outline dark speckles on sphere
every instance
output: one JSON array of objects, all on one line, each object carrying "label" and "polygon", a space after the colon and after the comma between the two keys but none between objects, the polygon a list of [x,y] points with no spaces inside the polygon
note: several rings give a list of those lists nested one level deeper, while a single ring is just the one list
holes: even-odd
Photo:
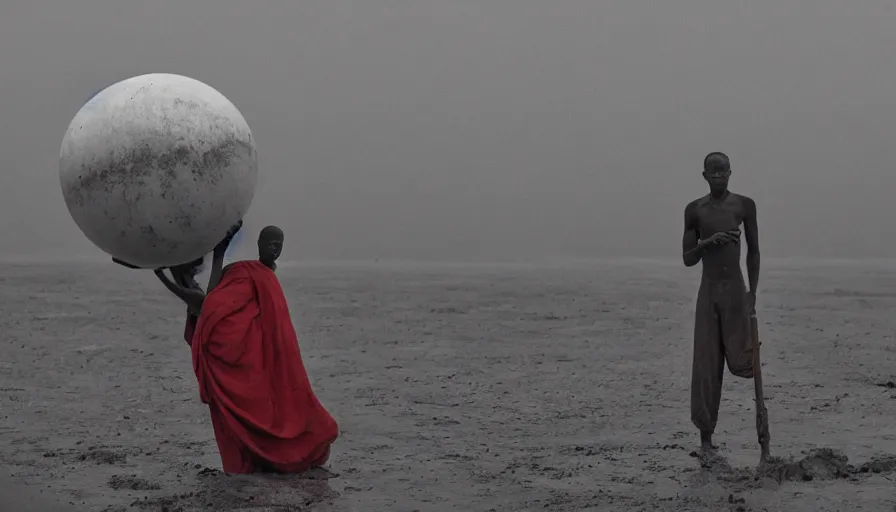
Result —
[{"label": "dark speckles on sphere", "polygon": [[107,188],[113,185],[123,185],[134,183],[135,179],[152,175],[157,171],[168,171],[167,176],[162,177],[162,185],[176,180],[176,175],[172,172],[180,166],[189,166],[195,181],[202,176],[211,184],[217,183],[223,176],[222,170],[232,164],[233,159],[239,148],[249,146],[245,142],[232,138],[228,138],[210,149],[199,155],[190,147],[179,145],[166,152],[157,153],[146,143],[139,144],[132,150],[109,154],[106,165],[99,169],[82,168],[79,179],[81,188],[87,191]]},{"label": "dark speckles on sphere", "polygon": [[239,145],[245,144],[235,139],[231,138],[226,140],[202,154],[201,158],[193,162],[192,173],[195,175],[205,175],[211,184],[216,184],[222,177],[221,169],[230,166]]}]

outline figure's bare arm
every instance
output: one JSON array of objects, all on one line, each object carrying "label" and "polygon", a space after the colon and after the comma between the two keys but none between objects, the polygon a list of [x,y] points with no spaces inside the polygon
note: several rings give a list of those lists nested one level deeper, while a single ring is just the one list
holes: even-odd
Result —
[{"label": "figure's bare arm", "polygon": [[178,286],[182,288],[187,288],[191,287],[191,285],[188,272],[184,268],[180,267],[173,267],[169,269],[173,282]]},{"label": "figure's bare arm", "polygon": [[683,261],[685,266],[691,267],[700,262],[706,246],[698,238],[698,228],[697,217],[694,202],[686,206],[684,217],[684,230],[682,248]]},{"label": "figure's bare arm", "polygon": [[220,250],[216,249],[214,252],[213,257],[209,280],[207,288],[209,294],[220,283],[223,273],[223,262],[225,254],[225,250]]},{"label": "figure's bare arm", "polygon": [[162,269],[158,269],[154,272],[157,277],[169,290],[186,304],[191,313],[198,315],[201,311],[202,305],[205,298],[205,293],[200,289],[186,288],[181,286],[169,279]]},{"label": "figure's bare arm", "polygon": [[213,254],[213,260],[206,292],[211,293],[214,288],[218,286],[223,275],[223,261],[227,250],[233,238],[242,226],[243,222],[241,220],[232,226],[225,236],[214,249]]},{"label": "figure's bare arm", "polygon": [[186,297],[183,288],[174,282],[165,274],[164,269],[158,269],[153,272],[159,280],[163,283],[167,289],[175,295],[182,300],[186,301]]},{"label": "figure's bare arm", "polygon": [[746,262],[748,277],[750,291],[755,294],[757,290],[760,271],[760,254],[756,203],[751,199],[746,197],[744,199],[744,234],[747,247]]}]

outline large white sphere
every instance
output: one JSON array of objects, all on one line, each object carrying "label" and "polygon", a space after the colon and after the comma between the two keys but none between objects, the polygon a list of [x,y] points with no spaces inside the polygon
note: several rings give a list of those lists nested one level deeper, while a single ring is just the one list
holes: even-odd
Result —
[{"label": "large white sphere", "polygon": [[245,216],[253,198],[257,182],[257,152],[250,128],[236,107],[218,91],[203,83],[187,77],[169,74],[148,74],[121,81],[99,92],[85,104],[73,119],[65,135],[60,152],[60,180],[65,201],[73,219],[89,240],[106,253],[126,262],[147,268],[177,265],[196,259],[210,252],[232,225]]}]

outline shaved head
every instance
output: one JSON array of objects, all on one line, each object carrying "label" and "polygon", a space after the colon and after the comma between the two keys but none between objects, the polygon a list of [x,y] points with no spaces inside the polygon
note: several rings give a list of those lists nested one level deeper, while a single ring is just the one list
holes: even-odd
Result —
[{"label": "shaved head", "polygon": [[705,157],[703,166],[705,172],[713,172],[730,170],[730,161],[727,155],[721,152],[712,152]]},{"label": "shaved head", "polygon": [[259,233],[258,244],[259,260],[274,271],[276,267],[275,262],[280,256],[284,239],[284,234],[282,230],[275,226],[267,226]]},{"label": "shaved head", "polygon": [[711,193],[717,196],[726,192],[731,171],[729,158],[726,154],[719,152],[711,152],[704,159],[704,163],[703,176],[709,185]]},{"label": "shaved head", "polygon": [[261,230],[259,237],[259,241],[266,240],[281,240],[284,238],[284,234],[282,230],[276,226],[271,225],[266,227]]}]

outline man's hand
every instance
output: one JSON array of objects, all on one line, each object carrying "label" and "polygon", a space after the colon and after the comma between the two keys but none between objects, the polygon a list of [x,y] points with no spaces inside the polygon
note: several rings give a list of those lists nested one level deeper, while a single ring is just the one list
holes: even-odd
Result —
[{"label": "man's hand", "polygon": [[214,252],[220,255],[224,254],[229,246],[232,240],[237,233],[241,228],[244,221],[240,220],[230,228],[225,236],[218,244],[215,248]]},{"label": "man's hand", "polygon": [[183,301],[187,304],[190,313],[196,316],[200,315],[206,295],[200,288],[183,288],[184,296]]},{"label": "man's hand", "polygon": [[173,293],[186,303],[191,314],[198,316],[201,311],[202,305],[206,297],[206,293],[199,287],[185,287],[180,284],[173,281],[166,275],[163,268],[154,269],[154,273],[163,284]]},{"label": "man's hand", "polygon": [[726,245],[732,243],[739,243],[740,239],[740,230],[738,229],[728,231],[715,233],[703,241],[703,244],[708,245]]}]

